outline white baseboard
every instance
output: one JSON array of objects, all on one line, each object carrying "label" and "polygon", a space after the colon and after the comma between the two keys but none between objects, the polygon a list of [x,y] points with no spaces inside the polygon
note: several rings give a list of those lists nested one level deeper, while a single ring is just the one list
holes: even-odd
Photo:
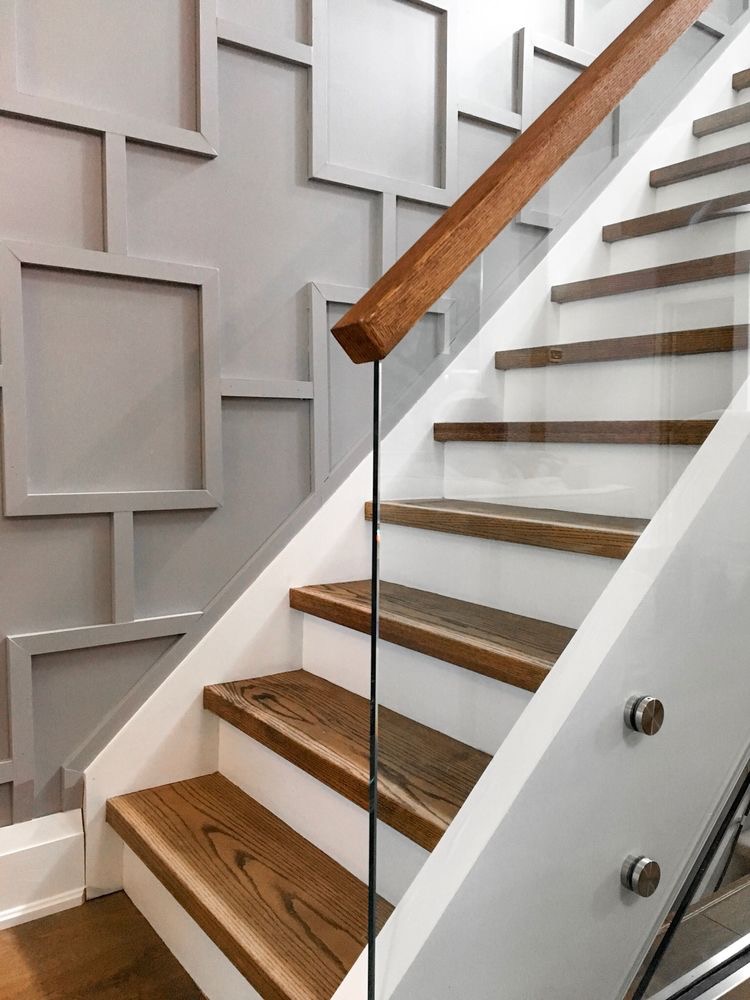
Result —
[{"label": "white baseboard", "polygon": [[0,829],[0,929],[5,929],[79,905],[84,901],[84,841],[81,811],[74,810]]}]

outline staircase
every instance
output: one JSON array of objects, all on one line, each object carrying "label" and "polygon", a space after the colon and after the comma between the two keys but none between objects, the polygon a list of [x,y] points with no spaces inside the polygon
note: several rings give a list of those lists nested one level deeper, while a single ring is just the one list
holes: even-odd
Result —
[{"label": "staircase", "polygon": [[[386,499],[380,513],[385,532],[394,526],[405,543],[383,566],[401,576],[382,583],[381,636],[386,643],[424,659],[419,677],[429,676],[438,661],[453,665],[456,690],[481,677],[472,697],[509,705],[502,721],[478,731],[473,721],[452,720],[443,730],[386,707],[380,710],[380,820],[399,835],[389,843],[412,872],[439,843],[512,724],[551,671],[581,622],[551,611],[547,620],[461,598],[460,566],[453,561],[458,546],[516,545],[518,563],[536,553],[553,551],[573,583],[590,567],[598,593],[639,540],[649,517],[503,502],[495,498]],[[112,799],[106,814],[111,827],[265,1000],[330,1000],[367,941],[367,888],[350,871],[218,772]],[[290,783],[300,771],[362,809],[368,808],[368,700],[319,674],[303,669],[206,687],[202,706],[233,732],[232,741],[251,740],[290,763]],[[607,245],[633,243],[709,222],[731,226],[750,201],[742,167],[750,164],[750,142],[731,144],[733,130],[750,123],[750,101],[696,120],[695,137],[723,137],[726,147],[652,170],[649,183],[654,191],[670,188],[679,203],[680,184],[721,180],[716,194],[603,226],[602,239]],[[497,446],[588,445],[685,450],[684,461],[704,442],[716,424],[716,412],[690,418],[436,422],[433,440],[457,450],[465,444]],[[633,335],[496,351],[493,366],[508,379],[531,369],[554,379],[552,369],[584,364],[591,384],[606,377],[619,362],[718,355],[748,350],[748,325],[723,324],[668,332],[633,330]],[[561,306],[700,283],[750,273],[750,250],[706,254],[676,263],[660,263],[554,286],[550,299]],[[295,587],[288,597],[293,610],[336,628],[332,650],[344,635],[370,632],[370,583],[357,580]],[[750,88],[750,69],[730,81],[737,92]],[[380,917],[384,921],[399,898],[382,900]],[[421,577],[436,581],[434,591],[416,585]],[[344,674],[348,665],[341,661],[331,673]],[[373,517],[369,502],[363,517]]]}]

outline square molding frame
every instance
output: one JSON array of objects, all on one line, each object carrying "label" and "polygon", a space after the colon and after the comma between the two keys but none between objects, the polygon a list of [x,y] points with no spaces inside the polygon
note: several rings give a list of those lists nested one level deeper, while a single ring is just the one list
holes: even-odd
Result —
[{"label": "square molding frame", "polygon": [[[201,612],[135,620],[131,622],[97,625],[10,636],[6,640],[9,701],[10,740],[11,758],[0,761],[0,785],[11,785],[13,823],[24,822],[33,818],[35,787],[34,724],[32,676],[32,660],[34,656],[100,647],[141,640],[182,636],[201,618]],[[60,775],[64,808],[81,808],[80,785],[75,776],[63,768]]]},{"label": "square molding frame", "polygon": [[442,144],[440,151],[440,170],[442,185],[435,186],[378,174],[331,162],[329,143],[329,0],[312,0],[312,105],[310,178],[381,193],[394,195],[442,207],[451,206],[458,194],[457,172],[458,110],[455,80],[455,62],[451,50],[451,41],[454,34],[448,0],[399,0],[421,9],[439,13],[441,17],[441,68],[442,72],[440,100],[442,114],[440,125]]},{"label": "square molding frame", "polygon": [[217,37],[216,0],[194,0],[196,9],[196,53],[197,117],[196,128],[192,130],[127,113],[95,108],[19,91],[17,71],[18,50],[17,41],[17,0],[2,0],[0,7],[0,45],[3,55],[0,65],[0,111],[30,119],[66,125],[100,133],[112,132],[149,144],[211,157],[217,155],[219,126],[217,67]]},{"label": "square molding frame", "polygon": [[[4,509],[5,516],[18,516],[212,508],[220,505],[222,496],[221,392],[219,367],[218,272],[212,268],[142,259],[103,252],[9,241],[0,247],[0,335],[1,353],[0,382],[3,391]],[[198,489],[123,492],[29,493],[26,436],[27,413],[23,316],[22,270],[24,265],[52,270],[135,279],[152,282],[192,286],[199,290],[202,408],[202,487]]]}]

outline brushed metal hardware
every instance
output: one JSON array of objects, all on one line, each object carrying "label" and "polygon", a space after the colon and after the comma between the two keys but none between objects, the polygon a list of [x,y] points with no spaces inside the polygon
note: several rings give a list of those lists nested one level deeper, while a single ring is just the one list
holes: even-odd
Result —
[{"label": "brushed metal hardware", "polygon": [[646,857],[629,856],[622,865],[621,874],[621,882],[625,888],[639,896],[647,898],[654,894],[659,884],[661,876],[660,867],[656,861]]},{"label": "brushed metal hardware", "polygon": [[628,700],[625,707],[624,714],[626,725],[636,732],[649,736],[656,735],[662,727],[665,713],[663,704],[659,699],[652,696],[634,696]]}]

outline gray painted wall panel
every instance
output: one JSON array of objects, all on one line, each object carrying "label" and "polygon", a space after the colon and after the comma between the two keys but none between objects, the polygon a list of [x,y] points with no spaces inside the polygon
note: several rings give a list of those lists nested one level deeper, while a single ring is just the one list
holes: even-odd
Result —
[{"label": "gray painted wall panel", "polygon": [[198,162],[183,155],[129,146],[128,153],[130,251],[144,256],[211,264],[221,269],[223,374],[235,377],[309,379],[309,336],[305,287],[310,280],[367,286],[376,274],[377,196],[307,181],[308,71],[222,46],[218,52],[223,153],[213,162]]},{"label": "gray painted wall panel", "polygon": [[[37,771],[37,814],[62,807],[60,765],[80,768],[260,569],[346,472],[369,435],[371,370],[349,364],[327,328],[373,279],[430,226],[457,191],[468,186],[574,73],[532,49],[567,42],[597,50],[635,9],[632,0],[588,0],[588,18],[566,23],[567,0],[534,0],[522,6],[487,0],[451,0],[448,37],[443,16],[417,0],[76,0],[4,0],[0,6],[0,143],[0,326],[6,471],[20,462],[18,444],[29,438],[32,489],[86,491],[26,500],[21,473],[5,477],[6,503],[0,522],[0,637],[10,637],[0,648],[0,761],[8,754],[7,661],[14,672],[13,736],[14,820],[30,816],[34,757]],[[386,362],[384,396],[388,420],[456,338],[463,342],[478,325],[478,309],[544,236],[537,217],[515,221]],[[717,38],[695,28],[625,108],[622,128],[633,130]],[[553,215],[609,160],[606,135],[584,149],[544,206]],[[513,67],[522,27],[526,55],[523,81]],[[10,819],[8,788],[0,784],[0,824]],[[738,0],[717,0],[714,12],[735,13]],[[224,42],[217,47],[215,13]]]},{"label": "gray painted wall panel", "polygon": [[11,803],[11,789],[10,785],[0,785],[0,826],[8,825],[11,821],[12,816]]},{"label": "gray painted wall panel", "polygon": [[[59,762],[68,758],[76,749],[80,733],[89,733],[169,648],[174,639],[155,639],[114,645],[101,649],[83,649],[34,657],[32,666],[35,715],[35,749],[37,765],[37,792],[36,815],[46,815],[60,808],[60,781]],[[71,718],[75,718],[76,726],[71,725]]]},{"label": "gray painted wall panel", "polygon": [[23,285],[30,489],[34,492],[97,492],[105,490],[198,489],[201,484],[201,410],[198,294],[194,288],[25,267]]},{"label": "gray painted wall panel", "polygon": [[111,570],[110,519],[102,514],[83,517],[0,518],[0,633],[4,635],[103,623],[111,618],[111,597],[109,583]]},{"label": "gray painted wall panel", "polygon": [[256,28],[272,36],[290,39],[310,44],[310,21],[308,0],[217,0],[217,12],[219,17]]},{"label": "gray painted wall panel", "polygon": [[97,136],[19,119],[0,117],[0,232],[3,238],[33,240],[102,250],[103,235],[102,199],[101,138]]},{"label": "gray painted wall panel", "polygon": [[213,512],[173,512],[136,514],[135,523],[136,607],[138,616],[188,611],[203,607],[307,496],[311,488],[310,442],[310,404],[303,400],[226,400],[223,407],[224,457],[228,472],[223,507]]},{"label": "gray painted wall panel", "polygon": [[24,0],[18,5],[17,28],[19,59],[19,87],[23,92],[108,110],[125,112],[194,130],[196,126],[196,6],[193,0],[75,0]]},{"label": "gray painted wall panel", "polygon": [[433,10],[391,0],[329,0],[329,154],[333,163],[430,185],[440,185],[440,149],[444,137],[438,105],[443,67],[440,55],[444,16]]}]

